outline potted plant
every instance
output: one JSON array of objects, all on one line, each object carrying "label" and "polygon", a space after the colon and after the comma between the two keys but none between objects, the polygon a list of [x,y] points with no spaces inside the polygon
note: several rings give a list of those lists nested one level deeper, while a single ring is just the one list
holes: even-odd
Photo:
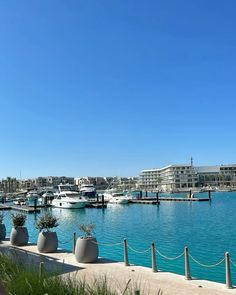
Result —
[{"label": "potted plant", "polygon": [[56,252],[56,251],[58,247],[58,242],[57,233],[53,231],[51,231],[51,229],[56,227],[59,225],[58,220],[58,218],[54,216],[50,213],[46,213],[37,220],[36,224],[36,228],[40,231],[37,242],[37,247],[39,252],[42,253],[49,253]]},{"label": "potted plant", "polygon": [[4,223],[3,225],[4,214],[2,213],[0,213],[0,241],[4,240],[6,236],[6,228]]},{"label": "potted plant", "polygon": [[10,237],[10,241],[12,245],[17,246],[23,246],[28,244],[29,237],[27,228],[25,227],[24,226],[26,219],[26,215],[22,213],[19,213],[15,214],[11,214],[12,223],[13,227],[11,231]]},{"label": "potted plant", "polygon": [[75,256],[77,261],[83,263],[92,263],[97,261],[98,257],[98,246],[96,238],[92,236],[93,231],[94,231],[95,226],[94,222],[89,224],[79,224],[78,226],[81,232],[85,233],[84,234],[83,236],[78,238],[76,242],[75,252]]}]

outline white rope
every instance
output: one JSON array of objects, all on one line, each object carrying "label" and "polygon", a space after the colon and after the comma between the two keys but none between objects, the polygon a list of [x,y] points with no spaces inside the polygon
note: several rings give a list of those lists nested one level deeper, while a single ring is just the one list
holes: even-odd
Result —
[{"label": "white rope", "polygon": [[100,243],[94,241],[90,241],[93,243],[101,246],[109,246],[109,247],[121,245],[124,243],[122,242],[110,244],[102,243],[98,242]]},{"label": "white rope", "polygon": [[131,251],[141,254],[145,253],[149,251],[150,251],[150,246],[148,249],[141,251],[135,249],[128,245],[127,246]]},{"label": "white rope", "polygon": [[62,244],[66,244],[72,241],[74,239],[72,238],[68,239],[70,240],[64,241],[60,241],[59,239],[59,243]]},{"label": "white rope", "polygon": [[235,267],[236,267],[236,263],[231,259],[230,260],[231,264]]},{"label": "white rope", "polygon": [[217,266],[221,264],[225,259],[225,257],[218,262],[214,264],[210,264],[208,265],[201,263],[194,258],[190,253],[189,255],[190,257],[194,262],[203,267],[210,268],[216,267]]},{"label": "white rope", "polygon": [[184,252],[179,255],[175,257],[170,257],[166,256],[163,254],[157,249],[155,249],[156,253],[160,255],[162,257],[168,260],[175,260],[181,258],[184,254]]}]

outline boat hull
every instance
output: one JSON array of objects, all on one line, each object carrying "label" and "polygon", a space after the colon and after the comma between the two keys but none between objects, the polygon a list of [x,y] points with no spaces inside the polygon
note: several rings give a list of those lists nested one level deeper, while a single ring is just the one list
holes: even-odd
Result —
[{"label": "boat hull", "polygon": [[120,199],[113,198],[111,199],[110,199],[109,203],[114,204],[128,204],[129,203],[129,199],[122,199],[118,198]]},{"label": "boat hull", "polygon": [[61,201],[53,200],[52,202],[52,206],[58,208],[75,209],[80,209],[85,207],[86,206],[86,202],[75,202]]}]

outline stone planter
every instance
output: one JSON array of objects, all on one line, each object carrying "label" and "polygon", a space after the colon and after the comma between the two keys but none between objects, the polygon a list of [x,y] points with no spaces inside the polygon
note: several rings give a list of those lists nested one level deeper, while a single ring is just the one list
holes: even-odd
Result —
[{"label": "stone planter", "polygon": [[12,245],[17,246],[23,246],[28,244],[29,237],[28,235],[28,231],[26,227],[22,227],[20,226],[16,228],[12,228],[10,236],[10,241]]},{"label": "stone planter", "polygon": [[92,237],[88,237],[86,238],[78,238],[76,242],[75,252],[75,256],[77,261],[83,263],[92,263],[97,261],[98,257],[98,247],[96,238]]},{"label": "stone planter", "polygon": [[0,224],[0,241],[3,240],[5,240],[6,234],[6,229],[5,224]]},{"label": "stone planter", "polygon": [[40,232],[38,237],[37,244],[38,251],[41,253],[49,253],[56,252],[58,247],[58,242],[57,233],[55,232]]}]

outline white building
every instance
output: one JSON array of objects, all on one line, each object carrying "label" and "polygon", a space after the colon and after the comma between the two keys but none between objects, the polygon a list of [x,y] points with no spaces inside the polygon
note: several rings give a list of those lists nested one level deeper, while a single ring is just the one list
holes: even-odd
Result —
[{"label": "white building", "polygon": [[187,190],[198,187],[229,187],[236,186],[236,164],[225,165],[211,166],[201,166],[195,167],[191,164],[187,165],[170,165],[162,168],[158,168],[146,170],[142,170],[140,174],[139,183],[140,189],[149,190],[177,191],[182,191]]}]

